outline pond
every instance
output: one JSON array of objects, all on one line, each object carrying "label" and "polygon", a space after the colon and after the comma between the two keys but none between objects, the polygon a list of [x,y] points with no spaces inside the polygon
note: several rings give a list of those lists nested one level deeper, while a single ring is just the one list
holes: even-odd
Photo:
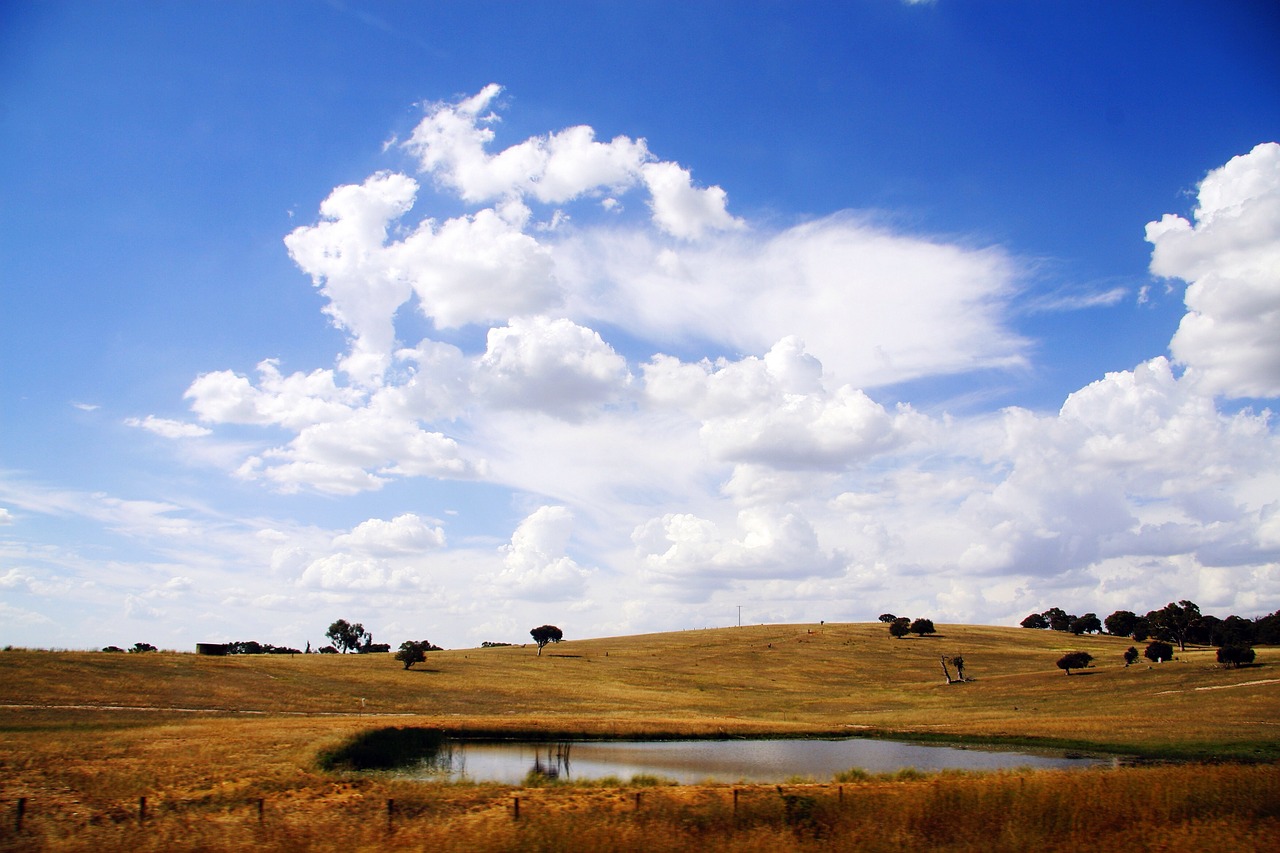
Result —
[{"label": "pond", "polygon": [[856,767],[871,773],[892,772],[907,768],[930,772],[947,769],[988,770],[1023,768],[1059,769],[1078,768],[1113,762],[1108,759],[926,745],[875,739],[856,738],[824,740],[578,741],[528,742],[443,740],[435,753],[401,769],[401,778],[440,781],[487,781],[519,785],[532,773],[562,780],[582,780],[614,777],[626,781],[636,776],[652,776],[688,784],[708,781],[775,783],[798,777],[829,782],[835,774]]}]

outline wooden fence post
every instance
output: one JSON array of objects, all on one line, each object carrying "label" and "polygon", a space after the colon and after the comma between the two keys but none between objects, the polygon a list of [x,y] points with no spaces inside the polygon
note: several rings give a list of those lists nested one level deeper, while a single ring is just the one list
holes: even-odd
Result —
[{"label": "wooden fence post", "polygon": [[733,791],[733,812],[736,818],[738,813],[739,799],[739,790],[735,788]]},{"label": "wooden fence post", "polygon": [[513,820],[519,821],[520,816],[520,798],[517,796],[513,796]]},{"label": "wooden fence post", "polygon": [[142,795],[139,799],[139,803],[138,818],[140,823],[145,822],[146,818],[146,797]]},{"label": "wooden fence post", "polygon": [[386,811],[387,827],[389,831],[392,828],[394,815],[395,803],[394,799],[389,798],[386,802]]},{"label": "wooden fence post", "polygon": [[264,798],[258,798],[257,803],[258,824],[262,824],[264,820],[264,810],[265,802]]},{"label": "wooden fence post", "polygon": [[26,809],[27,797],[20,797],[17,801],[15,819],[15,832],[21,832]]}]

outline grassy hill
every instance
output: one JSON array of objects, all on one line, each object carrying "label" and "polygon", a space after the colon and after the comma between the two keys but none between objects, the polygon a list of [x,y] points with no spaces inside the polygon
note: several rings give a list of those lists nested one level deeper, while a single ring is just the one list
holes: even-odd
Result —
[{"label": "grassy hill", "polygon": [[[1276,726],[1280,716],[1280,651],[1259,648],[1258,666],[1229,670],[1217,667],[1212,648],[1193,648],[1162,665],[1122,665],[1129,639],[986,626],[944,625],[934,637],[892,639],[881,624],[771,625],[566,641],[537,654],[533,646],[441,651],[407,671],[389,655],[242,656],[219,658],[167,653],[128,655],[10,651],[0,659],[0,721],[32,716],[36,706],[63,706],[43,713],[66,720],[72,706],[112,706],[116,713],[258,712],[252,715],[412,715],[432,724],[458,728],[605,734],[892,732],[943,738],[1059,743],[1144,754],[1280,758]],[[963,654],[970,683],[946,685],[938,661],[942,655]],[[1069,650],[1085,650],[1095,657],[1095,667],[1067,677],[1054,663]]]},{"label": "grassy hill", "polygon": [[[1259,648],[1258,665],[1236,671],[1217,668],[1212,649],[1191,649],[1169,664],[1122,666],[1127,640],[983,626],[939,625],[939,636],[893,640],[881,625],[760,626],[563,642],[538,655],[532,646],[435,652],[408,672],[389,655],[208,658],[176,653],[128,654],[10,651],[0,657],[0,850],[170,850],[367,851],[429,849],[438,851],[683,850],[897,851],[904,849],[1015,851],[1110,846],[1127,849],[1272,850],[1280,843],[1280,764],[1220,764],[1221,758],[1276,760],[1280,701],[1280,651]],[[872,778],[838,785],[829,780],[775,786],[707,785],[640,789],[633,781],[543,788],[485,785],[433,785],[320,771],[318,754],[368,730],[391,725],[524,734],[650,735],[865,734],[1098,749],[1149,756],[1211,758],[1213,763],[1114,767],[1084,771]],[[1066,650],[1088,650],[1098,666],[1066,677],[1054,663]],[[940,655],[964,655],[972,682],[946,685],[939,664]]]}]

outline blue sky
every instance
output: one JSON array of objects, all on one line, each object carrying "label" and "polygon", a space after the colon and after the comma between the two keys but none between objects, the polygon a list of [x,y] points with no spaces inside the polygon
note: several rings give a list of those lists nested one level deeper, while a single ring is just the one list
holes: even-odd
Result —
[{"label": "blue sky", "polygon": [[1257,616],[1280,607],[1280,443],[1271,411],[1280,392],[1280,14],[1272,3],[859,2],[835,3],[13,3],[0,30],[0,643],[68,647],[249,639],[301,646],[338,617],[363,622],[381,641],[427,637],[448,647],[524,639],[530,626],[553,621],[571,638],[700,627],[746,621],[866,621],[885,611],[1005,625],[1050,606],[1102,614],[1192,597],[1208,612]]}]

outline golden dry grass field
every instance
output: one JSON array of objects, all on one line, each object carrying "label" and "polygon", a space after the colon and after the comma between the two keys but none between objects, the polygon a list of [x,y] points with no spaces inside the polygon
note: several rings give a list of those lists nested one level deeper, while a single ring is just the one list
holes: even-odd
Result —
[{"label": "golden dry grass field", "polygon": [[[1107,838],[1135,849],[1280,849],[1280,650],[1259,647],[1257,666],[1228,670],[1216,666],[1213,649],[1190,649],[1170,663],[1124,667],[1121,655],[1131,640],[980,626],[941,625],[937,636],[894,640],[882,624],[757,626],[562,642],[537,655],[533,646],[434,652],[408,672],[389,655],[201,657],[174,653],[128,654],[20,651],[0,652],[0,809],[0,844],[5,849],[272,849],[661,850],[888,849],[921,842],[938,849],[1057,849]],[[740,804],[731,811],[729,785],[636,788],[622,783],[532,789],[493,785],[432,785],[320,771],[317,755],[357,733],[388,725],[509,733],[619,735],[862,734],[1068,747],[1129,755],[1197,759],[1197,763],[1084,771],[943,776],[786,786],[739,786]],[[1073,649],[1094,654],[1095,667],[1068,677],[1054,666],[1060,654]],[[971,682],[946,685],[938,660],[962,653]],[[525,801],[519,821],[512,816],[515,796]]]}]

